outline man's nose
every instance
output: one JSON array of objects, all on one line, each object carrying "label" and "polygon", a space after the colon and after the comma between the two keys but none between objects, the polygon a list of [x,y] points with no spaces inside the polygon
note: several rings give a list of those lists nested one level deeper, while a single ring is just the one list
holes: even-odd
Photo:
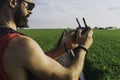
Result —
[{"label": "man's nose", "polygon": [[27,13],[32,14],[32,11],[30,10],[27,11],[29,12]]}]

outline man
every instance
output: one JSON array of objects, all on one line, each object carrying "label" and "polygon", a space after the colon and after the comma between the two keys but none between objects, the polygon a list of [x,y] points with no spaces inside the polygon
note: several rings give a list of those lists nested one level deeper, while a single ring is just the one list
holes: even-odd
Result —
[{"label": "man", "polygon": [[[89,27],[89,30],[83,35],[79,35],[81,34],[81,30],[77,32],[78,37],[77,40],[79,40],[75,43],[72,43],[72,39],[70,34],[67,34],[66,36],[66,40],[67,38],[65,45],[62,45],[49,53],[53,53],[50,55],[46,55],[41,48],[34,40],[29,37],[15,31],[17,27],[24,27],[28,26],[27,23],[28,20],[27,19],[32,12],[33,6],[34,8],[34,2],[33,4],[32,0],[0,0],[0,31],[1,29],[0,36],[1,34],[0,39],[0,80],[32,80],[32,77],[30,76],[33,76],[41,80],[77,80],[82,71],[83,66],[86,53],[88,48],[91,46],[92,42],[92,35],[93,33],[91,29]],[[74,60],[69,67],[64,67],[50,57],[52,57],[52,54],[64,53],[65,51],[69,49],[72,49],[75,48],[77,49],[76,55],[77,55]]]}]

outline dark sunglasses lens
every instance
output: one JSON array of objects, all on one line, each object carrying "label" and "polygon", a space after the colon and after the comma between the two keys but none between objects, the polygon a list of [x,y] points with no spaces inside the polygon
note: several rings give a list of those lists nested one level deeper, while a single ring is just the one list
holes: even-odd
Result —
[{"label": "dark sunglasses lens", "polygon": [[28,10],[32,10],[35,6],[35,4],[33,3],[29,3],[28,8]]}]

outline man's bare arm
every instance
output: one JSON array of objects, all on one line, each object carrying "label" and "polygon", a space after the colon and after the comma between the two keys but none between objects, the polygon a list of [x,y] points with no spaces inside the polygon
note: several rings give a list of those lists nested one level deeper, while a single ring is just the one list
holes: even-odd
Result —
[{"label": "man's bare arm", "polygon": [[52,58],[52,59],[56,59],[67,51],[65,50],[64,46],[65,45],[61,45],[55,49],[52,50],[48,52],[46,52],[46,55]]},{"label": "man's bare arm", "polygon": [[[11,54],[18,63],[20,66],[29,71],[34,75],[39,78],[43,80],[71,80],[69,79],[70,77],[71,71],[68,69],[64,67],[57,62],[51,58],[45,55],[41,48],[40,47],[35,41],[30,38],[22,36],[22,37],[17,38],[16,42],[14,41],[12,41],[16,39],[14,39],[11,41],[10,45],[13,45],[10,47],[9,45],[10,50],[14,52]],[[16,43],[18,44],[15,44]]]},{"label": "man's bare arm", "polygon": [[[54,60],[49,57],[45,55],[41,48],[35,41],[30,38],[26,37],[22,36],[24,37],[20,37],[16,39],[18,40],[13,41],[14,43],[12,43],[12,41],[11,42],[12,47],[8,46],[11,48],[9,49],[13,49],[13,53],[10,55],[13,55],[15,60],[19,63],[20,66],[27,70],[28,70],[37,77],[42,79],[45,80],[77,80],[79,76],[79,75],[82,71],[84,61],[86,52],[85,51],[80,49],[78,53],[78,57],[76,57],[73,63],[70,67],[66,68],[64,67],[60,64]],[[16,41],[17,44],[15,44],[15,42]]]},{"label": "man's bare arm", "polygon": [[47,55],[52,58],[55,59],[57,59],[62,55],[69,52],[67,51],[70,50],[75,47],[72,46],[72,44],[71,33],[69,33],[66,31],[65,30],[62,38],[61,43],[57,48],[56,48],[48,52],[46,52],[46,56]]}]

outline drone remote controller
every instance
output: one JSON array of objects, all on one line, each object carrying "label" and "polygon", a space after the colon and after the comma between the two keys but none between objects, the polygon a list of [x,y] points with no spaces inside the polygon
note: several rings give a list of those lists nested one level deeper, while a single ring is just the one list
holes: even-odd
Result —
[{"label": "drone remote controller", "polygon": [[81,35],[82,35],[88,31],[88,27],[86,23],[85,18],[82,18],[84,23],[85,27],[81,27],[80,23],[77,17],[76,20],[78,24],[77,30],[78,29],[82,29],[82,31]]}]

